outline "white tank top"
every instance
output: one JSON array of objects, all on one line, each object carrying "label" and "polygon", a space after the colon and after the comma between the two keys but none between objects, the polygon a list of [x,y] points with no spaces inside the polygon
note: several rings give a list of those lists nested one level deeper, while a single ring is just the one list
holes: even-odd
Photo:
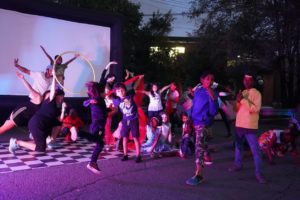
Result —
[{"label": "white tank top", "polygon": [[161,100],[161,96],[157,93],[156,94],[155,92],[153,97],[151,93],[150,92],[149,97],[150,101],[148,107],[148,111],[159,111],[163,109]]}]

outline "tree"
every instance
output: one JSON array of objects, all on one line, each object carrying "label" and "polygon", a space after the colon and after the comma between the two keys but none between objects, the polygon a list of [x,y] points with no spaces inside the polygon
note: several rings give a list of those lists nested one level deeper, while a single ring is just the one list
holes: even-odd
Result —
[{"label": "tree", "polygon": [[282,85],[281,92],[281,101],[286,106],[292,106],[296,103],[299,91],[299,34],[300,36],[299,24],[300,14],[299,16],[300,3],[296,0],[263,0],[259,1],[253,0],[218,0],[214,1],[206,0],[193,0],[190,11],[192,19],[198,20],[200,26],[194,33],[204,39],[209,38],[218,42],[212,45],[216,49],[225,49],[225,59],[229,60],[239,55],[244,58],[242,64],[252,68],[255,67],[257,71],[261,71],[270,70],[274,71],[278,70],[281,75],[281,81]]},{"label": "tree", "polygon": [[[147,22],[141,27],[140,38],[140,43],[136,47],[136,51],[134,63],[139,66],[136,69],[146,74],[147,74],[146,79],[152,82],[160,82],[162,79],[164,83],[169,82],[174,78],[174,74],[172,74],[172,65],[174,68],[174,57],[170,57],[170,53],[171,49],[168,39],[167,35],[171,30],[171,24],[174,19],[170,11],[164,15],[159,12],[154,12],[148,22]],[[155,49],[152,47],[156,47]],[[165,75],[168,74],[168,76]]]}]

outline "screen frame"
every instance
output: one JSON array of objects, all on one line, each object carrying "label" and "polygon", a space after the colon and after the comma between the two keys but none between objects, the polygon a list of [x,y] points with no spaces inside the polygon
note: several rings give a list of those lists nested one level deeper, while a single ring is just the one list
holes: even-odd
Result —
[{"label": "screen frame", "polygon": [[43,2],[32,0],[10,0],[8,1],[0,1],[0,8],[2,9],[20,12],[26,14],[36,15],[41,16],[54,18],[68,21],[108,27],[110,28],[110,60],[118,61],[118,65],[112,65],[110,71],[115,74],[117,81],[123,81],[123,40],[122,34],[123,32],[123,26],[124,16],[114,14],[107,12],[94,11],[85,9],[77,8],[63,7],[57,3],[47,2]]}]

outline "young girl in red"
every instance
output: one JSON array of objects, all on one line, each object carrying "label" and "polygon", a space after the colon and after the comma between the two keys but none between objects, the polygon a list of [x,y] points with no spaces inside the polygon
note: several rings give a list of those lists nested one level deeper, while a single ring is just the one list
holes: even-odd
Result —
[{"label": "young girl in red", "polygon": [[63,119],[62,132],[64,136],[65,134],[65,140],[68,141],[76,141],[78,135],[78,131],[84,124],[80,117],[78,115],[77,111],[73,108],[71,108],[68,115]]}]

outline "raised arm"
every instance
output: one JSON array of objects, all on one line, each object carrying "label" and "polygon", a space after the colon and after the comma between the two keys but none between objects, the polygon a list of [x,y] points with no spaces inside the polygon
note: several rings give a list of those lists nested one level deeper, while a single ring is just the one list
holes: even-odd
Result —
[{"label": "raised arm", "polygon": [[113,64],[119,64],[115,61],[112,61],[108,63],[105,67],[105,69],[109,71],[110,73],[110,66]]},{"label": "raised arm", "polygon": [[160,89],[159,92],[161,94],[167,89],[169,88],[171,84],[167,85]]},{"label": "raised arm", "polygon": [[29,91],[30,95],[30,96],[34,97],[32,99],[39,101],[36,103],[40,103],[40,102],[42,98],[41,94],[37,92],[37,91],[32,88],[32,87],[27,81],[24,76],[24,75],[17,71],[16,74],[19,79],[20,79],[27,89]]},{"label": "raised arm", "polygon": [[60,121],[62,122],[64,118],[65,114],[65,112],[67,105],[64,101],[62,104],[62,108],[61,113],[59,120]]},{"label": "raised arm", "polygon": [[26,74],[30,75],[30,70],[20,65],[19,66],[18,59],[14,59],[14,65],[17,69]]},{"label": "raised arm", "polygon": [[102,72],[101,77],[99,83],[101,84],[105,84],[105,80],[107,72],[108,71],[110,71],[110,66],[113,64],[119,64],[115,61],[112,61],[107,64]]},{"label": "raised arm", "polygon": [[45,49],[41,44],[40,46],[41,48],[44,53],[49,60],[51,65],[53,65],[53,61],[54,62],[50,55],[49,55]]},{"label": "raised arm", "polygon": [[73,58],[72,58],[63,64],[67,65],[74,61],[74,60],[80,56],[80,54],[78,53],[76,53]]},{"label": "raised arm", "polygon": [[126,80],[130,78],[134,77],[134,73],[129,71],[128,69],[125,69],[126,74],[125,79]]},{"label": "raised arm", "polygon": [[52,82],[50,89],[50,97],[49,98],[51,102],[54,98],[55,96],[56,81],[55,77],[54,79],[53,77]]},{"label": "raised arm", "polygon": [[136,90],[136,89],[140,83],[140,82],[144,77],[144,75],[139,75],[137,80],[136,80],[134,84],[133,89]]}]

